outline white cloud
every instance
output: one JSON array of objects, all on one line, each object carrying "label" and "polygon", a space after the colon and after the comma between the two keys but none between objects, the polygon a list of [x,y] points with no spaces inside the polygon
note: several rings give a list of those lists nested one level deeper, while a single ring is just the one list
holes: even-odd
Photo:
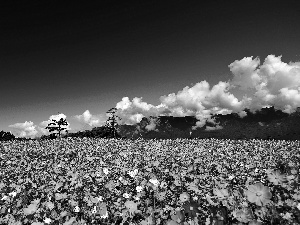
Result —
[{"label": "white cloud", "polygon": [[124,97],[121,102],[117,103],[116,107],[118,110],[118,115],[123,119],[123,123],[130,124],[138,123],[144,117],[164,115],[168,115],[176,117],[187,116],[196,116],[196,118],[200,120],[196,126],[201,127],[206,124],[206,120],[210,119],[212,114],[218,113],[221,114],[227,114],[233,111],[236,112],[240,111],[246,103],[244,99],[240,101],[232,94],[228,92],[230,84],[226,82],[220,82],[210,90],[209,82],[203,81],[196,84],[192,87],[186,87],[184,88],[176,94],[172,93],[166,96],[160,96],[161,105],[155,106],[142,101],[142,98],[134,98],[131,103],[128,97]]},{"label": "white cloud", "polygon": [[259,65],[260,61],[259,58],[252,59],[252,57],[246,57],[241,60],[237,60],[230,64],[229,67],[234,76],[231,83],[233,85],[237,85],[239,86],[241,90],[245,90],[249,88],[255,88],[255,87],[260,80],[260,78],[258,75],[256,70]]},{"label": "white cloud", "polygon": [[205,130],[207,131],[218,130],[223,129],[223,127],[219,125],[215,126],[217,127],[208,126],[207,125]]},{"label": "white cloud", "polygon": [[123,97],[121,101],[116,104],[116,108],[118,109],[116,115],[123,119],[121,120],[119,124],[129,124],[131,125],[140,122],[143,117],[158,116],[162,114],[168,113],[167,108],[161,104],[162,105],[154,106],[152,105],[142,101],[142,98],[136,98],[138,97],[133,98],[132,102],[130,101],[128,97]]},{"label": "white cloud", "polygon": [[18,123],[11,125],[8,126],[12,128],[13,128],[12,133],[13,134],[17,137],[27,137],[34,138],[37,134],[38,133],[36,129],[35,130],[36,126],[33,122],[29,121],[30,122],[26,121],[23,123]]},{"label": "white cloud", "polygon": [[245,58],[241,60],[237,60],[233,63],[229,65],[229,67],[235,77],[230,81],[242,90],[248,89],[253,91],[252,92],[251,100],[249,106],[251,111],[259,110],[263,107],[269,106],[273,106],[277,109],[282,110],[289,113],[294,112],[298,105],[300,106],[299,98],[300,76],[300,62],[295,62],[285,63],[281,61],[282,56],[268,55],[263,64],[259,66],[259,58],[252,59],[252,57]]},{"label": "white cloud", "polygon": [[[48,135],[53,132],[49,132],[49,130],[45,129],[49,123],[53,122],[52,119],[59,121],[60,118],[66,119],[66,116],[63,114],[56,114],[58,115],[53,115],[48,118],[50,119],[46,121],[42,121],[40,124],[40,126],[34,125],[34,123],[30,121],[26,121],[23,123],[18,123],[10,125],[8,126],[12,128],[13,128],[12,134],[13,134],[17,137],[31,138],[35,138],[40,136],[43,135]],[[70,125],[69,123],[68,126],[62,126],[68,130],[71,130]],[[61,132],[63,133],[61,134],[65,134],[65,130]]]},{"label": "white cloud", "polygon": [[100,115],[96,116],[91,114],[87,109],[83,114],[79,115],[75,115],[74,118],[78,121],[84,125],[89,125],[91,127],[95,127],[104,125],[106,120],[105,115]]},{"label": "white cloud", "polygon": [[[188,116],[195,116],[199,120],[194,128],[204,126],[206,121],[211,119],[211,115],[216,114],[238,113],[241,118],[246,116],[246,112],[242,111],[246,108],[253,112],[264,107],[274,106],[275,108],[291,113],[300,105],[300,62],[295,62],[285,63],[281,61],[281,56],[268,55],[261,66],[259,58],[247,57],[235,61],[228,66],[233,75],[233,79],[226,82],[221,81],[211,88],[208,82],[204,80],[191,87],[186,86],[177,93],[172,93],[160,97],[161,104],[157,106],[152,105],[142,101],[142,98],[133,98],[132,102],[128,97],[124,97],[116,106],[118,110],[118,115],[123,119],[121,123],[129,124],[133,124],[137,123],[144,117],[168,115],[177,117]],[[238,88],[245,93],[241,101],[229,91],[234,88]]]},{"label": "white cloud", "polygon": [[153,130],[158,131],[156,128],[155,130],[156,126],[157,119],[151,118],[150,121],[150,123],[144,128],[149,131]]},{"label": "white cloud", "polygon": [[[44,135],[48,135],[54,132],[50,132],[49,131],[48,129],[44,129],[50,124],[48,123],[52,123],[55,122],[51,120],[54,120],[58,122],[62,117],[62,119],[66,119],[67,118],[65,114],[61,113],[59,114],[51,115],[47,121],[43,121],[41,122],[39,127],[36,128]],[[71,130],[70,125],[70,124],[67,120],[68,124],[67,126],[62,126],[63,128],[67,128],[60,133],[65,134],[67,129],[67,131]],[[57,132],[57,131],[55,132],[56,134]]]},{"label": "white cloud", "polygon": [[247,116],[247,113],[244,111],[242,111],[237,114],[241,117],[240,118],[246,117],[244,116]]},{"label": "white cloud", "polygon": [[[123,97],[121,101],[116,104],[117,111],[116,115],[123,119],[118,124],[135,124],[140,122],[143,117],[173,116],[175,117],[190,116],[194,116],[199,120],[193,129],[204,126],[207,120],[214,123],[210,115],[219,114],[237,113],[241,118],[247,115],[243,110],[247,107],[252,113],[262,108],[271,106],[288,113],[294,112],[296,108],[300,106],[300,62],[292,62],[286,63],[282,62],[281,56],[268,55],[261,65],[260,58],[246,57],[240,60],[236,60],[228,66],[234,78],[227,81],[221,81],[211,87],[207,81],[201,81],[190,87],[187,86],[177,92],[161,96],[159,99],[161,103],[156,106],[143,101],[142,98],[135,97],[131,100],[127,97]],[[50,120],[39,123],[42,126],[36,126],[31,122],[20,123],[9,126],[14,128],[19,135],[26,136],[34,135],[37,133],[48,134],[48,130],[44,129],[52,119],[67,118],[64,114],[50,116]],[[100,126],[104,125],[108,115],[93,115],[87,110],[82,114],[73,117],[89,129],[94,126]],[[229,91],[237,88],[241,91],[245,93],[240,100]],[[145,128],[149,130],[155,129],[155,123],[153,121]]]}]

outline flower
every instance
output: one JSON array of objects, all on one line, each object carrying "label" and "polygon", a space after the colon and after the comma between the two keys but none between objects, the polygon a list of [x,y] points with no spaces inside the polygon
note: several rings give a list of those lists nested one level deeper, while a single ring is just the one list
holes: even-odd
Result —
[{"label": "flower", "polygon": [[183,202],[189,201],[190,197],[190,195],[188,193],[184,192],[181,194],[180,195],[180,201]]},{"label": "flower", "polygon": [[54,204],[51,202],[46,202],[46,206],[51,210],[54,208]]},{"label": "flower", "polygon": [[100,217],[102,218],[108,218],[108,213],[107,210],[105,214]]},{"label": "flower", "polygon": [[9,195],[15,197],[17,193],[18,192],[12,191],[14,192],[9,193]]},{"label": "flower", "polygon": [[96,206],[93,211],[95,213],[100,214],[101,218],[107,218],[108,216],[106,203],[102,202],[100,203],[99,201]]},{"label": "flower", "polygon": [[41,200],[36,200],[32,201],[30,205],[26,208],[23,209],[24,215],[28,215],[33,214],[38,210],[38,205],[40,201]]},{"label": "flower", "polygon": [[136,211],[137,209],[137,204],[133,201],[129,201],[125,202],[125,207],[128,208],[129,211],[132,212]]},{"label": "flower", "polygon": [[133,171],[128,172],[129,175],[133,178],[138,174],[138,170],[136,169]]},{"label": "flower", "polygon": [[282,218],[287,219],[285,220],[290,220],[292,217],[292,213],[286,212],[286,214],[282,214]]},{"label": "flower", "polygon": [[105,172],[106,176],[109,172],[107,168],[104,168],[103,171],[104,174]]},{"label": "flower", "polygon": [[192,201],[188,201],[183,204],[184,212],[186,215],[187,213],[189,217],[193,218],[197,217],[197,214],[200,214],[200,210],[199,209],[200,205],[196,202]]},{"label": "flower", "polygon": [[123,196],[125,198],[129,198],[131,196],[127,193],[124,193]]},{"label": "flower", "polygon": [[235,218],[239,221],[243,223],[247,223],[253,220],[254,218],[253,212],[252,212],[250,208],[244,207],[242,208],[244,209],[234,211],[233,214]]},{"label": "flower", "polygon": [[137,186],[136,189],[138,193],[142,191],[143,189],[143,187],[141,186]]},{"label": "flower", "polygon": [[4,198],[3,196],[1,200],[5,200],[9,198],[8,196],[4,196]]},{"label": "flower", "polygon": [[178,210],[174,209],[176,210],[172,210],[171,214],[170,212],[171,216],[171,219],[176,222],[180,224],[180,223],[184,221],[185,217],[182,211]]},{"label": "flower", "polygon": [[268,177],[269,181],[275,184],[276,185],[280,184],[278,183],[283,183],[283,182],[287,181],[287,179],[285,175],[280,173],[280,172],[281,171],[278,170],[274,171],[270,173],[268,173]]},{"label": "flower", "polygon": [[101,196],[97,197],[96,197],[98,201],[103,201],[103,197]]},{"label": "flower", "polygon": [[94,215],[97,211],[97,207],[95,205],[92,211],[92,212]]},{"label": "flower", "polygon": [[157,179],[151,179],[148,181],[154,185],[154,186],[158,186],[159,182]]},{"label": "flower", "polygon": [[231,180],[236,176],[232,175],[231,175],[227,178],[230,180]]},{"label": "flower", "polygon": [[80,209],[77,205],[74,209],[74,212],[79,212],[80,210]]},{"label": "flower", "polygon": [[44,222],[48,224],[51,223],[51,219],[49,218],[45,218]]},{"label": "flower", "polygon": [[166,193],[167,192],[160,192],[156,194],[156,197],[159,201],[163,201],[165,199]]},{"label": "flower", "polygon": [[160,187],[163,188],[167,188],[168,186],[166,182],[164,180],[162,183],[161,181]]},{"label": "flower", "polygon": [[249,186],[247,191],[245,193],[249,202],[255,203],[256,205],[261,206],[266,204],[269,203],[272,196],[272,195],[268,187],[264,186],[262,183],[258,182],[258,183]]},{"label": "flower", "polygon": [[228,190],[226,189],[220,189],[214,188],[213,191],[214,195],[215,195],[220,199],[221,199],[225,198],[229,196]]}]

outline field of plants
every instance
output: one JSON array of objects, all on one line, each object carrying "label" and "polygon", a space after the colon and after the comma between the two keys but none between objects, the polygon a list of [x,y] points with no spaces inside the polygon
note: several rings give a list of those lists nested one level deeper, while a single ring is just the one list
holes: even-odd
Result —
[{"label": "field of plants", "polygon": [[251,225],[262,224],[300,224],[300,142],[285,141],[196,139],[156,140],[144,140],[90,139],[69,138],[60,140],[30,141],[26,142],[14,141],[3,142],[0,146],[0,224],[30,224],[34,225],[47,224],[119,224],[164,225],[213,224],[218,225],[233,224],[237,225],[247,224]]}]

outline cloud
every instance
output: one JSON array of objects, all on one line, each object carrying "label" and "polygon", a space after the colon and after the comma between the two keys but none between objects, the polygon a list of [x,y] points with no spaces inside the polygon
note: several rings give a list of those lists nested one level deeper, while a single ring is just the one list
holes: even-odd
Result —
[{"label": "cloud", "polygon": [[218,130],[223,129],[223,127],[219,125],[215,126],[217,127],[208,126],[207,125],[205,130],[207,131]]},{"label": "cloud", "polygon": [[[259,57],[253,58],[253,56],[240,59],[233,62],[228,66],[232,74],[232,79],[225,81],[220,81],[216,84],[212,86],[205,80],[192,85],[191,87],[187,86],[175,93],[171,93],[164,95],[159,98],[160,104],[156,106],[143,101],[142,97],[135,97],[131,100],[127,97],[123,97],[121,101],[116,104],[117,111],[116,115],[122,119],[118,124],[127,124],[132,125],[140,122],[143,117],[173,116],[175,117],[194,116],[199,120],[192,129],[196,129],[204,126],[208,121],[217,126],[206,128],[209,130],[222,128],[211,118],[215,114],[223,114],[237,113],[241,118],[246,116],[245,108],[249,108],[252,113],[264,107],[274,106],[276,110],[281,110],[287,113],[293,113],[300,105],[300,62],[292,62],[286,63],[281,60],[282,56],[268,55],[262,63]],[[41,134],[49,135],[49,131],[44,128],[54,119],[66,118],[65,114],[51,115],[49,120],[41,122],[39,127],[30,122],[18,123],[8,126],[14,128],[13,134],[22,137],[29,137]],[[104,125],[107,119],[107,115],[102,114],[98,115],[92,115],[88,109],[83,114],[74,116],[73,117],[89,130],[92,127]],[[155,121],[151,121],[146,127],[147,130],[156,130]],[[238,98],[230,92],[237,89],[244,94]],[[70,130],[70,124],[66,129]]]},{"label": "cloud", "polygon": [[244,99],[240,101],[232,94],[228,92],[230,83],[224,82],[220,82],[211,89],[207,81],[203,81],[196,84],[191,88],[187,86],[176,94],[172,93],[166,96],[160,96],[161,105],[155,106],[142,101],[142,98],[134,98],[131,103],[128,97],[124,97],[121,102],[117,103],[116,107],[118,110],[118,115],[123,119],[123,123],[130,124],[138,123],[144,117],[167,115],[176,117],[187,116],[195,116],[199,120],[196,125],[196,127],[200,127],[204,126],[207,120],[211,119],[211,115],[216,113],[223,114],[239,111],[244,107],[246,102]]},{"label": "cloud", "polygon": [[151,117],[150,122],[145,128],[147,131],[151,131],[152,130],[157,131],[159,130],[155,129],[156,127],[157,119],[152,118]]},{"label": "cloud", "polygon": [[[132,101],[127,97],[123,97],[121,102],[116,103],[117,113],[122,119],[122,124],[137,124],[143,117],[158,116],[175,116],[179,117],[186,116],[195,116],[199,120],[193,129],[204,126],[207,121],[211,120],[211,115],[220,114],[238,113],[240,117],[246,116],[245,107],[254,112],[264,107],[274,106],[277,109],[290,113],[294,112],[297,107],[300,106],[300,62],[295,62],[285,63],[281,61],[281,56],[268,55],[261,65],[259,57],[246,57],[240,60],[236,60],[228,66],[234,77],[226,82],[222,81],[211,87],[206,80],[197,83],[191,87],[187,86],[176,93],[172,93],[160,97],[161,104],[157,106],[152,105],[142,101],[142,98],[135,97]],[[236,89],[245,92],[240,100],[229,91]],[[149,125],[148,129],[152,129],[152,125]]]},{"label": "cloud", "polygon": [[229,65],[229,67],[234,76],[231,82],[242,90],[252,90],[252,95],[250,99],[251,104],[249,105],[251,111],[259,110],[263,107],[269,106],[273,106],[278,109],[288,113],[294,112],[297,107],[300,106],[299,96],[300,76],[300,62],[295,62],[285,63],[281,61],[281,56],[268,55],[263,64],[259,66],[259,58],[252,59],[252,57],[245,58],[239,61],[238,60]]},{"label": "cloud", "polygon": [[[66,119],[66,115],[62,113],[54,115],[51,115],[47,121],[43,121],[40,123],[40,127],[38,127],[38,130],[44,135],[48,135],[53,132],[49,132],[49,130],[48,129],[44,129],[48,126],[49,123],[53,123],[52,119],[53,120],[59,121],[62,117],[62,119]],[[67,131],[71,130],[70,125],[70,124],[67,120],[68,124],[67,126],[63,126],[63,128],[67,128],[60,133],[65,134],[67,129]]]},{"label": "cloud", "polygon": [[76,115],[72,117],[74,118],[85,126],[86,125],[88,125],[90,129],[90,127],[95,127],[99,126],[99,127],[105,124],[106,119],[104,115],[100,115],[96,116],[91,114],[89,110],[86,110],[83,114],[79,115]]},{"label": "cloud", "polygon": [[39,132],[35,129],[36,127],[33,122],[29,121],[30,122],[26,121],[23,123],[18,123],[11,125],[8,126],[12,128],[13,128],[12,133],[13,134],[17,137],[29,137],[34,138],[38,133]]},{"label": "cloud", "polygon": [[121,101],[116,104],[116,107],[118,110],[116,114],[118,116],[122,119],[119,124],[125,124],[132,125],[137,123],[140,122],[143,117],[157,116],[161,115],[165,115],[170,113],[170,111],[164,106],[163,105],[155,106],[152,105],[142,101],[142,98],[136,98],[138,97],[133,98],[132,102],[130,101],[128,97],[123,97]]},{"label": "cloud", "polygon": [[[66,119],[66,116],[63,114],[56,114],[58,115],[53,115],[48,118],[50,119],[46,121],[42,121],[40,124],[40,126],[34,125],[35,124],[31,121],[26,121],[23,123],[18,123],[10,125],[8,126],[12,128],[13,128],[12,133],[13,134],[17,137],[31,138],[35,138],[40,136],[43,135],[48,135],[53,132],[49,132],[49,130],[45,129],[49,123],[53,122],[52,119],[59,121],[60,118]],[[70,125],[69,123],[68,126],[62,126],[67,130],[71,130]],[[62,134],[65,134],[65,129],[63,132],[62,130]]]},{"label": "cloud", "polygon": [[241,60],[237,60],[230,64],[229,66],[230,70],[234,76],[231,83],[233,85],[237,85],[239,86],[241,90],[247,90],[249,87],[250,89],[255,88],[255,87],[260,80],[260,78],[257,73],[256,70],[260,63],[260,59],[258,58],[252,59],[252,57],[246,57]]}]

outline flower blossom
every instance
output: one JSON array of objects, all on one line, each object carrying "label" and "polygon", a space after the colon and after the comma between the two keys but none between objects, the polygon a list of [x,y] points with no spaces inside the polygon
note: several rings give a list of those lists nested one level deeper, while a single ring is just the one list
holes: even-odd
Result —
[{"label": "flower blossom", "polygon": [[268,187],[264,186],[262,183],[258,182],[258,183],[249,186],[247,191],[245,193],[247,197],[248,201],[254,203],[259,206],[265,205],[270,202],[272,195]]}]

